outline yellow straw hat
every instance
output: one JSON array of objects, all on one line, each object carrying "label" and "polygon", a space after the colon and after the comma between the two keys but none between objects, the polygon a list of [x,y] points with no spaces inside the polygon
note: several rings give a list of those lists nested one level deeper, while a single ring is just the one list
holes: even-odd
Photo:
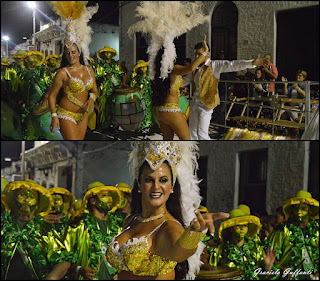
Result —
[{"label": "yellow straw hat", "polygon": [[10,63],[8,57],[2,57],[1,60],[1,66],[8,66],[12,63]]},{"label": "yellow straw hat", "polygon": [[137,70],[142,67],[148,66],[148,62],[146,62],[143,60],[138,60],[136,65],[134,67],[133,72],[136,73],[137,73]]},{"label": "yellow straw hat", "polygon": [[105,47],[99,50],[97,54],[97,57],[101,60],[107,60],[106,52],[110,52],[114,54],[113,55],[112,58],[116,56],[117,56],[117,51],[109,46],[105,46]]},{"label": "yellow straw hat", "polygon": [[289,218],[293,216],[293,210],[297,204],[304,203],[308,205],[310,209],[310,213],[309,214],[310,218],[314,220],[319,218],[319,202],[315,199],[313,199],[311,194],[309,192],[302,190],[301,190],[297,192],[296,197],[290,198],[284,201],[283,206],[283,211],[287,220]]},{"label": "yellow straw hat", "polygon": [[39,66],[43,64],[45,60],[45,58],[43,54],[44,53],[42,53],[38,51],[29,51],[25,53],[22,58],[22,62],[21,63],[22,67],[25,67],[25,63],[26,64],[28,63],[25,61],[27,57],[31,56],[35,56],[37,61],[36,67],[37,66]]},{"label": "yellow straw hat", "polygon": [[248,206],[244,204],[240,204],[238,207],[238,209],[242,210],[243,211],[245,215],[250,215],[251,214],[249,206]]},{"label": "yellow straw hat", "polygon": [[59,55],[55,54],[50,54],[52,55],[48,55],[45,59],[45,63],[47,67],[53,67],[57,68],[60,67],[61,60],[62,58],[62,54]]},{"label": "yellow straw hat", "polygon": [[260,219],[258,217],[251,215],[246,214],[240,209],[238,208],[233,210],[228,214],[230,214],[229,218],[222,222],[219,229],[219,237],[222,241],[223,240],[227,231],[229,231],[231,227],[238,225],[248,224],[248,231],[247,235],[252,238],[254,235],[258,234],[261,227]]},{"label": "yellow straw hat", "polygon": [[[124,194],[131,194],[131,189],[128,184],[124,183],[119,183],[115,186]],[[124,195],[123,198],[123,199],[121,203],[118,208],[122,208],[126,205],[128,200],[127,199]]]},{"label": "yellow straw hat", "polygon": [[99,182],[94,182],[88,186],[88,190],[84,196],[81,208],[82,212],[89,212],[87,205],[89,201],[89,199],[98,194],[99,192],[104,190],[110,192],[111,196],[113,199],[113,205],[110,211],[108,212],[114,212],[120,205],[123,199],[123,195],[117,187],[111,186],[105,186],[103,183]]},{"label": "yellow straw hat", "polygon": [[39,202],[40,200],[38,211],[37,209],[36,215],[45,216],[51,211],[51,207],[53,204],[53,200],[51,194],[47,189],[40,185],[39,185],[33,181],[16,181],[9,183],[6,188],[6,190],[4,194],[2,194],[2,202],[5,206],[5,210],[8,211],[15,208],[15,203],[16,205],[15,199],[15,195],[14,191],[17,190],[26,188],[29,189],[37,191],[39,194]]},{"label": "yellow straw hat", "polygon": [[58,187],[54,187],[49,189],[48,189],[52,196],[55,194],[58,194],[62,196],[63,197],[64,205],[63,213],[69,217],[70,217],[73,211],[74,201],[75,203],[75,197],[72,195],[70,191],[64,188]]}]

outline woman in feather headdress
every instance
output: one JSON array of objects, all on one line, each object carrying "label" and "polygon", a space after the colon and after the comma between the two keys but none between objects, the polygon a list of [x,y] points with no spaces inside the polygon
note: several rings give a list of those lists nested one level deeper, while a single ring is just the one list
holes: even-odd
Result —
[{"label": "woman in feather headdress", "polygon": [[209,213],[201,215],[198,209],[201,199],[196,173],[197,163],[197,143],[189,141],[137,141],[129,157],[130,169],[135,178],[131,193],[132,197],[131,204],[131,215],[125,219],[122,233],[114,237],[107,248],[106,257],[109,263],[118,270],[118,280],[171,280],[194,279],[200,268],[200,256],[204,248],[202,241],[208,228],[212,234],[214,230],[214,221],[225,218],[229,215],[225,213]]},{"label": "woman in feather headdress", "polygon": [[[54,133],[56,125],[60,130],[62,135],[65,140],[83,140],[85,136],[87,128],[94,129],[95,125],[95,120],[94,103],[98,96],[98,91],[96,83],[94,71],[88,66],[89,54],[89,45],[91,41],[91,29],[87,23],[98,10],[98,4],[94,7],[86,7],[88,1],[51,1],[50,3],[54,11],[62,17],[63,22],[62,26],[65,30],[64,47],[64,55],[62,58],[61,65],[55,77],[53,85],[49,95],[49,103],[52,120],[50,129]],[[61,88],[63,88],[63,95],[60,101],[58,108],[56,109],[57,96]]]},{"label": "woman in feather headdress", "polygon": [[[205,62],[208,56],[208,52],[206,51],[192,63],[188,66],[174,65],[174,61],[176,57],[176,52],[173,40],[194,27],[209,20],[209,16],[204,16],[201,11],[201,2],[192,3],[179,1],[143,1],[137,9],[138,15],[145,18],[130,27],[128,31],[129,35],[135,32],[151,33],[151,43],[148,49],[150,77],[152,81],[152,104],[154,108],[154,114],[159,123],[164,140],[172,140],[175,132],[181,141],[190,139],[190,134],[187,122],[179,106],[179,89],[182,85],[183,81],[182,76],[193,72],[200,64]],[[203,42],[206,47],[206,36]]]}]

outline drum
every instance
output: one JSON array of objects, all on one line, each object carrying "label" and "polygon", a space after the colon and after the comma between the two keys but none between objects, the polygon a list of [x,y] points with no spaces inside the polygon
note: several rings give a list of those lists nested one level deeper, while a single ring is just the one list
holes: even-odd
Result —
[{"label": "drum", "polygon": [[145,112],[146,108],[145,101],[139,89],[133,88],[126,88],[122,89],[117,89],[113,95],[112,98],[111,114],[111,118],[118,123],[123,130],[128,131],[133,131],[137,130],[140,126],[145,117]]},{"label": "drum", "polygon": [[48,106],[46,107],[40,106],[42,105],[37,105],[34,110],[33,113],[33,121],[37,128],[40,137],[44,138],[48,140],[63,140],[63,138],[57,127],[55,129],[55,134],[51,133],[50,129],[51,121],[51,113]]},{"label": "drum", "polygon": [[23,138],[23,133],[21,119],[19,114],[18,114],[10,107],[3,101],[1,101],[1,139],[22,140]]},{"label": "drum", "polygon": [[199,280],[242,280],[242,273],[240,269],[234,268],[225,267],[217,266],[219,267],[214,267],[214,269],[209,271],[204,270],[200,270],[198,274],[196,279]]},{"label": "drum", "polygon": [[188,120],[190,108],[189,101],[185,95],[181,95],[179,98],[179,104],[180,108],[186,119],[187,120]]}]

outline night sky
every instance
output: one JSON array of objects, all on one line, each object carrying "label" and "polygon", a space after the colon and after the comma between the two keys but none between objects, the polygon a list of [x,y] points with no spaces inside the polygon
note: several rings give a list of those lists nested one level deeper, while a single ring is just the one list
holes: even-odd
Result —
[{"label": "night sky", "polygon": [[[31,38],[33,31],[33,15],[32,9],[28,8],[26,1],[1,1],[1,38],[5,35],[9,36],[10,39],[9,44],[9,50],[13,49],[16,45],[24,42],[23,37]],[[93,17],[91,21],[107,24],[118,25],[119,19],[119,1],[89,1],[87,6],[94,6],[97,2],[99,5],[99,10]],[[47,16],[57,18],[57,15],[52,10],[47,1],[36,1],[37,8],[47,15]],[[37,11],[36,12],[36,32],[40,30],[40,21],[48,21],[44,15]]]}]

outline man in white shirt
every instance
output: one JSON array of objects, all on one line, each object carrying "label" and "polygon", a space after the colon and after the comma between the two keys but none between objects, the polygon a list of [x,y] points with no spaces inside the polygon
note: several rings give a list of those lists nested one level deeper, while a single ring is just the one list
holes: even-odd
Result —
[{"label": "man in white shirt", "polygon": [[[213,109],[220,104],[218,89],[218,82],[220,78],[220,74],[226,72],[234,72],[247,69],[248,68],[253,68],[257,66],[267,65],[267,60],[258,56],[258,58],[249,60],[236,60],[232,61],[222,60],[211,60],[210,58],[193,73],[193,86],[192,97],[190,104],[189,126],[191,138],[193,140],[210,140],[209,133],[209,128]],[[196,58],[204,52],[202,41],[195,46],[195,56]],[[208,55],[210,56],[210,51]]]}]

